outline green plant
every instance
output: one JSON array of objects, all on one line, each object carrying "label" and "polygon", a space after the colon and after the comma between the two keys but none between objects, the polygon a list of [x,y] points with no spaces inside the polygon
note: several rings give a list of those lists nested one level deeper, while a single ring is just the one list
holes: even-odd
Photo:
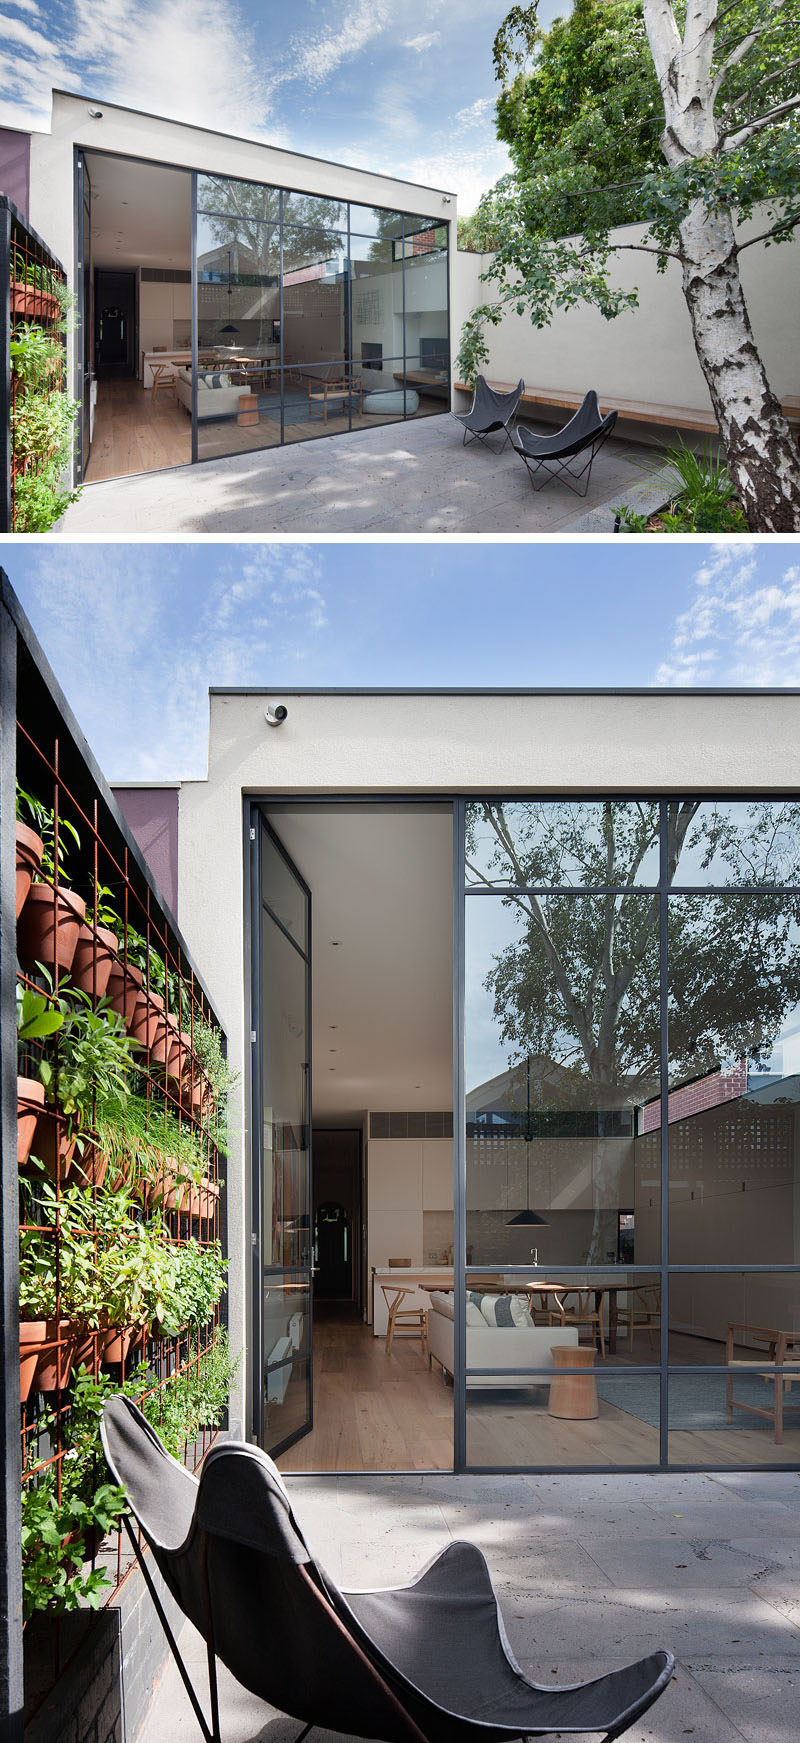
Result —
[{"label": "green plant", "polygon": [[[106,1375],[96,1379],[82,1369],[75,1378],[69,1409],[61,1414],[60,1436],[62,1449],[60,1499],[53,1467],[25,1480],[22,1491],[22,1528],[24,1615],[26,1621],[36,1610],[66,1611],[87,1603],[92,1608],[101,1602],[108,1578],[103,1568],[85,1571],[85,1564],[96,1545],[96,1539],[115,1527],[127,1509],[125,1490],[103,1479],[104,1465],[100,1435],[100,1419],[105,1402],[119,1389]],[[47,1408],[38,1418],[38,1433],[53,1439],[56,1426],[55,1413]]]},{"label": "green plant", "polygon": [[129,1037],[122,1017],[104,999],[93,1009],[90,996],[75,988],[58,1000],[64,1021],[59,1035],[57,1062],[46,1055],[40,1062],[39,1073],[48,1103],[57,1103],[69,1120],[79,1127],[91,1125],[96,1111],[112,1100],[125,1095],[138,1044]]},{"label": "green plant", "polygon": [[25,988],[18,982],[16,987],[17,1027],[18,1042],[24,1044],[30,1041],[44,1039],[55,1033],[62,1027],[64,1020],[63,1010],[54,1007],[45,994],[32,989]]},{"label": "green plant", "polygon": [[460,378],[467,387],[475,387],[478,374],[488,366],[490,355],[484,335],[484,327],[486,319],[493,320],[492,307],[481,307],[473,311],[465,321],[462,328],[460,344],[456,359],[456,367]]},{"label": "green plant", "polygon": [[142,1402],[143,1412],[174,1457],[182,1457],[186,1446],[193,1445],[201,1429],[218,1427],[228,1404],[231,1383],[238,1369],[241,1358],[232,1359],[227,1331],[220,1326],[207,1350],[185,1370],[169,1379],[161,1388],[145,1396]]},{"label": "green plant", "polygon": [[15,398],[13,416],[13,437],[15,461],[27,468],[31,461],[44,461],[64,467],[70,458],[74,422],[79,408],[79,402],[70,400],[64,393],[43,387],[30,388]]},{"label": "green plant", "polygon": [[229,1097],[239,1080],[239,1073],[232,1068],[224,1051],[221,1031],[201,1019],[193,1027],[193,1048],[194,1054],[206,1077],[211,1091],[213,1106],[209,1123],[210,1135],[216,1146],[223,1154],[227,1154],[229,1142]]},{"label": "green plant", "polygon": [[197,1328],[206,1324],[211,1317],[224,1291],[229,1261],[223,1258],[220,1243],[216,1241],[207,1246],[202,1246],[193,1239],[178,1248],[173,1300],[174,1311],[181,1327]]},{"label": "green plant", "polygon": [[110,1579],[103,1568],[87,1568],[87,1538],[90,1532],[106,1533],[126,1511],[124,1491],[109,1483],[99,1485],[88,1502],[72,1492],[57,1494],[55,1473],[48,1469],[35,1481],[30,1477],[22,1487],[22,1539],[23,1615],[25,1622],[38,1610],[61,1614],[82,1607],[99,1608]]},{"label": "green plant", "polygon": [[59,1195],[47,1179],[21,1182],[26,1208],[19,1235],[19,1300],[21,1317],[28,1319],[48,1319],[56,1312],[56,1303],[65,1317],[89,1326],[97,1326],[101,1310],[96,1263],[95,1239],[92,1228],[93,1200],[77,1187],[65,1188]]},{"label": "green plant", "polygon": [[61,282],[55,272],[42,263],[30,259],[16,247],[14,246],[11,263],[11,278],[16,283],[21,283],[51,295],[55,295]]},{"label": "green plant", "polygon": [[[17,784],[16,793],[16,820],[27,823],[36,830],[43,843],[43,854],[41,864],[41,875],[50,882],[55,882],[56,870],[55,837],[55,812]],[[74,843],[80,849],[80,837],[76,828],[67,817],[59,815],[58,864],[59,874],[66,869],[69,847]]]},{"label": "green plant", "polygon": [[63,368],[63,346],[60,338],[43,330],[39,325],[27,323],[14,329],[9,346],[12,372],[30,393],[47,389],[55,377],[60,375]]},{"label": "green plant", "polygon": [[62,482],[63,464],[54,460],[37,473],[20,474],[14,482],[14,531],[25,534],[47,532],[61,517],[69,505],[79,499],[82,490],[69,488]]},{"label": "green plant", "polygon": [[[721,532],[746,530],[746,520],[740,505],[735,497],[735,490],[725,460],[708,449],[699,455],[679,440],[676,445],[663,451],[663,458],[672,468],[684,487],[674,497],[668,508],[657,514],[657,530],[672,533],[699,532]],[[642,533],[650,530],[651,515],[634,513],[625,504],[617,510],[621,532]]]}]

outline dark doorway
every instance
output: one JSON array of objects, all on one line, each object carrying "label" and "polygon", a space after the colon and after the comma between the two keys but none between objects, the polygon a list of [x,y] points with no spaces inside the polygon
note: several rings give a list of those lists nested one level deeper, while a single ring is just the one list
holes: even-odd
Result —
[{"label": "dark doorway", "polygon": [[361,1131],[357,1129],[315,1129],[313,1135],[314,1273],[314,1299],[360,1304],[360,1270]]},{"label": "dark doorway", "polygon": [[95,320],[96,324],[95,345],[96,372],[99,378],[114,378],[134,375],[136,371],[136,276],[134,271],[111,271],[98,268],[95,283]]}]

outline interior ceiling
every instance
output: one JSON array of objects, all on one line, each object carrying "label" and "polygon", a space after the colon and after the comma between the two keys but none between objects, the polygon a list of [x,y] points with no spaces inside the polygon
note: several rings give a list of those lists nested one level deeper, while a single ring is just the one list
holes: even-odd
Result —
[{"label": "interior ceiling", "polygon": [[366,1110],[439,1110],[452,1108],[452,816],[449,808],[422,805],[406,808],[339,806],[269,813],[271,823],[312,892],[312,1035],[313,1115],[316,1122],[346,1123]]},{"label": "interior ceiling", "polygon": [[140,266],[190,268],[191,178],[187,172],[87,151],[86,159],[91,187],[92,235],[93,266],[126,268]]}]

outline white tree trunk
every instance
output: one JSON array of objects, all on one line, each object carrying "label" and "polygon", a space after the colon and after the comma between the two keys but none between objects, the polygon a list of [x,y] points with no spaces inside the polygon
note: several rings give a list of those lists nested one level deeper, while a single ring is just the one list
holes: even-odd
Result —
[{"label": "white tree trunk", "polygon": [[[770,388],[754,338],[741,285],[732,213],[727,207],[711,212],[698,200],[678,228],[684,290],[698,358],[710,392],[732,476],[750,528],[755,531],[784,532],[800,531],[800,459],[780,405]],[[711,157],[720,147],[714,111],[716,90],[712,72],[718,0],[689,0],[683,39],[679,32],[671,0],[644,0],[645,25],[664,103],[665,126],[660,145],[670,168]]]},{"label": "white tree trunk", "polygon": [[679,227],[684,294],[690,316],[697,355],[707,383],[732,477],[751,531],[791,532],[800,530],[800,458],[782,409],[771,389],[754,338],[741,284],[733,221],[728,208],[710,214],[699,201]]}]

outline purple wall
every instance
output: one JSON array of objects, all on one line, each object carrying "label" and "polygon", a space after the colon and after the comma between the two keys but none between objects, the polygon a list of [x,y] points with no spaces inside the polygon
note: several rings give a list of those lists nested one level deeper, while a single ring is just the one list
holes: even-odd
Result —
[{"label": "purple wall", "polygon": [[112,791],[135,840],[141,851],[167,905],[177,920],[178,898],[178,788],[112,787]]},{"label": "purple wall", "polygon": [[0,189],[18,208],[27,221],[29,217],[30,169],[30,135],[22,132],[0,128]]}]

